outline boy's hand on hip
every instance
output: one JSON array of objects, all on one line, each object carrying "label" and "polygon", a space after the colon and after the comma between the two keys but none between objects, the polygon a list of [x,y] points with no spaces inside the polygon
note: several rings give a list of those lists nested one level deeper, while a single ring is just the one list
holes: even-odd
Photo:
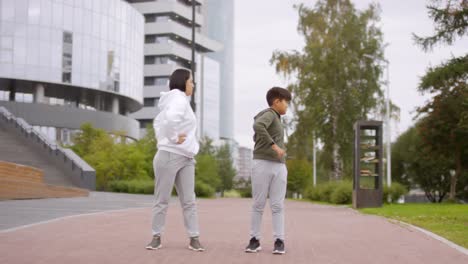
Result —
[{"label": "boy's hand on hip", "polygon": [[286,154],[285,150],[282,149],[275,144],[271,146],[273,147],[272,148],[277,154],[279,159],[282,159],[285,154]]},{"label": "boy's hand on hip", "polygon": [[177,144],[181,144],[185,142],[187,136],[185,136],[187,135],[183,133],[178,135],[178,139]]}]

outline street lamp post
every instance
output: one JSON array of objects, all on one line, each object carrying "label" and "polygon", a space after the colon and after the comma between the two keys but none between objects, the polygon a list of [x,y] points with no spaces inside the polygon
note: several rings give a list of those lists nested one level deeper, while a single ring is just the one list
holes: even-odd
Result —
[{"label": "street lamp post", "polygon": [[316,165],[316,147],[317,139],[316,141],[315,130],[313,133],[313,186],[315,187],[317,183]]},{"label": "street lamp post", "polygon": [[387,60],[383,60],[385,61],[387,66],[386,87],[387,88],[386,95],[386,120],[387,128],[386,126],[387,132],[387,186],[390,187],[391,185],[391,140],[390,119],[390,96],[389,75],[389,61]]},{"label": "street lamp post", "polygon": [[364,54],[363,56],[370,59],[375,60],[381,61],[385,63],[387,71],[386,76],[386,83],[385,81],[386,87],[385,105],[386,111],[385,115],[386,133],[386,143],[387,145],[386,150],[387,176],[387,186],[390,187],[391,185],[391,140],[390,117],[390,96],[389,73],[389,61],[385,59],[376,58],[375,56],[367,54]]},{"label": "street lamp post", "polygon": [[193,0],[191,1],[192,5],[192,41],[191,49],[192,55],[191,60],[192,58],[191,65],[191,69],[193,81],[194,86],[193,91],[191,98],[191,106],[194,112],[196,111],[196,104],[195,100],[196,84],[195,72],[196,68],[195,61],[195,47],[196,49],[195,42],[195,22],[196,6],[196,2],[197,1]]}]

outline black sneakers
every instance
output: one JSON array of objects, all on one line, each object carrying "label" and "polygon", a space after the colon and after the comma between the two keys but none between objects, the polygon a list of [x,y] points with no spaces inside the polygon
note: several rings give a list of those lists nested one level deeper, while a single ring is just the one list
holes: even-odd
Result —
[{"label": "black sneakers", "polygon": [[[256,253],[260,251],[261,250],[260,241],[253,237],[250,241],[248,246],[246,247],[245,252],[250,253]],[[274,244],[273,254],[285,254],[285,248],[284,241],[280,239],[276,239],[275,243]]]},{"label": "black sneakers", "polygon": [[152,240],[146,247],[146,249],[150,250],[154,250],[159,249],[162,247],[161,242],[161,237],[158,235],[154,235],[156,236],[153,236]]},{"label": "black sneakers", "polygon": [[274,247],[273,254],[285,254],[285,250],[284,241],[280,239],[276,239],[275,244],[274,242]]},{"label": "black sneakers", "polygon": [[260,251],[261,249],[260,242],[254,237],[252,237],[250,241],[248,246],[246,247],[245,252],[250,253],[256,253]]}]

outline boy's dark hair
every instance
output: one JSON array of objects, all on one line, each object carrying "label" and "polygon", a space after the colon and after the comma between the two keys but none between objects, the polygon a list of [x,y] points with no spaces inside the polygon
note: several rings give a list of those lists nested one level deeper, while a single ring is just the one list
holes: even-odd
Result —
[{"label": "boy's dark hair", "polygon": [[266,98],[269,106],[272,106],[275,99],[276,100],[277,99],[282,100],[291,101],[292,97],[290,92],[286,89],[278,87],[272,87],[267,93]]},{"label": "boy's dark hair", "polygon": [[180,90],[184,92],[186,91],[186,81],[190,78],[191,74],[191,72],[185,69],[176,69],[172,74],[170,78],[169,86],[170,90],[176,89]]}]

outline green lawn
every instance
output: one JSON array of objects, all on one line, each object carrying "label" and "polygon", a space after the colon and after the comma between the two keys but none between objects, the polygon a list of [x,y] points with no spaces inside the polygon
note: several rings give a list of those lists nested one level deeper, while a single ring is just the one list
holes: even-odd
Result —
[{"label": "green lawn", "polygon": [[365,213],[378,215],[412,224],[430,231],[468,249],[468,205],[454,204],[402,204],[400,205],[385,205],[381,208],[372,208],[360,209],[361,212]]}]

